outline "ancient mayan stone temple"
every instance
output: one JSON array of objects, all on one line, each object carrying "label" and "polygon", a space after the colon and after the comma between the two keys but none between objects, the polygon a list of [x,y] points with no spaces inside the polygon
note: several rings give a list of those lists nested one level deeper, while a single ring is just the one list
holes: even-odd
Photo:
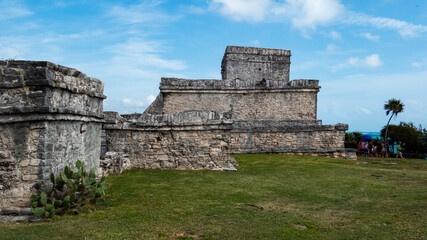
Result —
[{"label": "ancient mayan stone temple", "polygon": [[232,123],[230,134],[230,153],[278,152],[309,153],[345,157],[343,141],[345,131],[349,127],[345,124],[331,125],[322,125],[320,120],[317,120],[317,94],[319,90],[318,80],[309,80],[301,79],[289,81],[290,61],[291,54],[289,50],[229,46],[226,50],[222,62],[222,80],[193,80],[170,78],[162,78],[159,96],[144,113],[145,115],[162,114],[174,114],[185,111],[204,110],[217,111],[227,113]]},{"label": "ancient mayan stone temple", "polygon": [[0,211],[0,215],[6,213],[4,209],[23,208],[28,207],[30,194],[48,184],[49,172],[57,172],[67,165],[71,166],[79,159],[85,161],[88,168],[99,168],[99,173],[108,172],[121,173],[124,169],[139,168],[216,169],[233,169],[231,153],[294,153],[345,158],[344,139],[347,124],[323,125],[317,118],[317,94],[320,88],[318,80],[289,80],[291,54],[289,50],[229,46],[226,50],[221,65],[222,80],[195,80],[171,78],[161,78],[159,97],[143,113],[119,115],[115,112],[102,112],[103,83],[97,79],[91,78],[76,70],[48,62],[18,61],[0,61]]}]

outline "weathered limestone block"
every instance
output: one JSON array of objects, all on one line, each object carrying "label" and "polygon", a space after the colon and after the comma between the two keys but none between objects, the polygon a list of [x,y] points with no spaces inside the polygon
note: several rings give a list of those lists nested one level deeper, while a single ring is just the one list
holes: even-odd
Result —
[{"label": "weathered limestone block", "polygon": [[318,89],[298,90],[283,89],[279,91],[255,90],[236,90],[218,91],[214,92],[205,90],[191,91],[182,90],[171,92],[167,90],[160,92],[164,106],[162,112],[168,114],[192,110],[210,110],[215,111],[230,112],[235,120],[241,120],[257,119],[294,120],[315,120],[317,117],[317,93]]},{"label": "weathered limestone block", "polygon": [[86,75],[74,69],[47,62],[19,61],[0,61],[0,114],[39,113],[37,112],[50,113],[55,113],[74,114],[95,117],[102,117],[102,102],[105,97],[102,93],[103,91],[103,84],[100,80],[86,76]]},{"label": "weathered limestone block", "polygon": [[132,166],[128,157],[129,156],[124,153],[116,152],[107,152],[101,156],[100,163],[100,172],[102,172],[102,175],[106,175],[110,173],[117,174],[121,174],[124,170],[131,169]]},{"label": "weathered limestone block", "polygon": [[233,125],[231,136],[231,153],[256,153],[260,152],[271,153],[289,152],[300,153],[326,153],[345,152],[344,143],[345,130],[349,127],[345,124],[339,125],[303,125],[297,126],[295,125],[287,126],[282,122],[276,126],[272,126],[271,121],[269,126],[255,126],[251,128],[245,127],[248,123],[238,123]]},{"label": "weathered limestone block", "polygon": [[226,49],[222,62],[222,79],[227,80],[253,81],[259,84],[267,84],[273,81],[278,81],[286,83],[289,79],[290,61],[290,57],[291,55],[290,50],[278,49],[254,48],[250,47],[228,46]]},{"label": "weathered limestone block", "polygon": [[0,61],[0,209],[6,209],[29,206],[30,195],[40,188],[46,188],[49,183],[49,176],[52,171],[56,174],[66,166],[73,166],[78,159],[86,163],[87,168],[99,168],[101,130],[103,121],[102,102],[105,97],[102,93],[103,89],[103,83],[96,79],[90,78],[76,70],[47,62],[17,61]]},{"label": "weathered limestone block", "polygon": [[356,149],[350,148],[346,148],[345,151],[345,158],[348,159],[357,160],[357,158]]}]

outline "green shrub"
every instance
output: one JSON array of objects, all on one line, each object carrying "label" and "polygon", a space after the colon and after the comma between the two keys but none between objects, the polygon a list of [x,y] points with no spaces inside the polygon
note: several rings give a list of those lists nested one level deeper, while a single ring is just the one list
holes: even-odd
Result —
[{"label": "green shrub", "polygon": [[357,132],[347,133],[345,133],[345,148],[358,148],[358,144],[360,141],[363,134],[359,132],[355,131]]},{"label": "green shrub", "polygon": [[87,207],[92,206],[105,194],[105,190],[109,187],[105,182],[105,176],[96,181],[95,170],[92,168],[88,174],[85,170],[84,163],[79,160],[76,163],[77,172],[73,172],[70,167],[66,166],[63,172],[60,173],[57,177],[51,172],[50,178],[52,185],[51,189],[46,192],[40,191],[38,195],[32,195],[31,198],[32,203],[31,208],[33,214],[39,217],[51,217],[57,214],[60,215],[69,213],[73,213],[77,214],[82,207]]}]

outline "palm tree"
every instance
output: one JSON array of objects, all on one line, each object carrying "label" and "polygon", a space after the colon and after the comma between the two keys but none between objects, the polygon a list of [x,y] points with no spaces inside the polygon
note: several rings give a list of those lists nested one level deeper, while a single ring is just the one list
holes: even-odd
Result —
[{"label": "palm tree", "polygon": [[388,130],[389,124],[393,116],[397,116],[398,113],[403,112],[404,108],[404,104],[399,101],[401,100],[393,99],[395,98],[389,100],[385,103],[384,108],[386,111],[386,115],[388,116],[390,112],[392,113],[387,123],[385,134],[385,140],[386,154],[386,158],[388,158],[388,147],[387,140]]}]

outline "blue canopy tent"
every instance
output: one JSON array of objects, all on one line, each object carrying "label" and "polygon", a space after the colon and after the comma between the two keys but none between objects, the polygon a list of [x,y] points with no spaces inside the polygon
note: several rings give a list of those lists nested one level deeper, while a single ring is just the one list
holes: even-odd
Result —
[{"label": "blue canopy tent", "polygon": [[370,140],[372,139],[372,136],[368,135],[364,134],[366,135],[362,135],[361,139]]}]

